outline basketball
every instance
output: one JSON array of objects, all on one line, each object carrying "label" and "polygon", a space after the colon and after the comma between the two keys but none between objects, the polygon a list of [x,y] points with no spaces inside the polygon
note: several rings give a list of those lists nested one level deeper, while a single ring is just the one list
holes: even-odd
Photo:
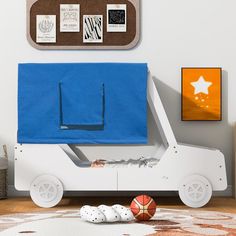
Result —
[{"label": "basketball", "polygon": [[155,202],[150,196],[146,195],[142,195],[135,197],[131,203],[130,208],[135,218],[140,221],[147,221],[151,219],[154,215],[156,211],[156,204]]}]

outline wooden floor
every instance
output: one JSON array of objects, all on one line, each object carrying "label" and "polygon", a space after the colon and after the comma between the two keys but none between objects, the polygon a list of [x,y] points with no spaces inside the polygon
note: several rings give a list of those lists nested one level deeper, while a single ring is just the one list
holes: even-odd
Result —
[{"label": "wooden floor", "polygon": [[[105,204],[110,205],[118,203],[128,206],[132,200],[132,198],[128,197],[86,197],[80,198],[82,197],[78,197],[76,198],[64,198],[60,204],[56,207],[52,209],[44,209],[40,208],[33,204],[30,198],[12,198],[4,200],[0,200],[0,215],[10,214],[17,213],[34,212],[55,210],[70,209],[75,209],[87,204],[90,205],[96,205]],[[236,200],[229,198],[213,198],[208,205],[201,209],[203,210],[218,211],[232,213],[236,213]],[[160,208],[189,209],[185,206],[184,206],[178,198],[170,197],[162,197],[154,199]]]}]

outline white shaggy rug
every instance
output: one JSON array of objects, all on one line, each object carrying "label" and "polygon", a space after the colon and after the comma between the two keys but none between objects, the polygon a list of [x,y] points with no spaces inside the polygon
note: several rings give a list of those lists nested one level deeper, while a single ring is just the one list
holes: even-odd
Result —
[{"label": "white shaggy rug", "polygon": [[236,236],[236,215],[224,213],[216,212],[189,210],[158,209],[155,216],[151,221],[143,222],[118,223],[110,224],[101,224],[97,225],[85,222],[80,219],[79,210],[73,210],[53,211],[45,213],[30,213],[0,216],[0,236],[71,236],[88,236],[92,235],[111,236],[140,236],[146,235],[157,236],[180,236],[211,235],[218,236],[222,235],[231,236]]}]

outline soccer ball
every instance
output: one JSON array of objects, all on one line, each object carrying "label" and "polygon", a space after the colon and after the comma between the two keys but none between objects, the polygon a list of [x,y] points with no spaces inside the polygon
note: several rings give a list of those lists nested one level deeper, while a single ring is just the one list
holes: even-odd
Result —
[{"label": "soccer ball", "polygon": [[130,208],[135,218],[140,221],[147,221],[151,219],[154,215],[156,211],[156,204],[155,202],[150,196],[146,195],[142,195],[135,197],[131,203]]}]

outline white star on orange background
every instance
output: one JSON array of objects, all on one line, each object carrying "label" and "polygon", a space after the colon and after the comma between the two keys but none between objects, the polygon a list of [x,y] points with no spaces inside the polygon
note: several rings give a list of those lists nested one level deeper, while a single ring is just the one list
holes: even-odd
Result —
[{"label": "white star on orange background", "polygon": [[194,93],[195,95],[201,93],[207,94],[208,96],[209,92],[209,90],[208,92],[209,87],[214,83],[206,81],[203,76],[201,76],[198,81],[194,82],[191,83],[191,84],[195,89]]}]

